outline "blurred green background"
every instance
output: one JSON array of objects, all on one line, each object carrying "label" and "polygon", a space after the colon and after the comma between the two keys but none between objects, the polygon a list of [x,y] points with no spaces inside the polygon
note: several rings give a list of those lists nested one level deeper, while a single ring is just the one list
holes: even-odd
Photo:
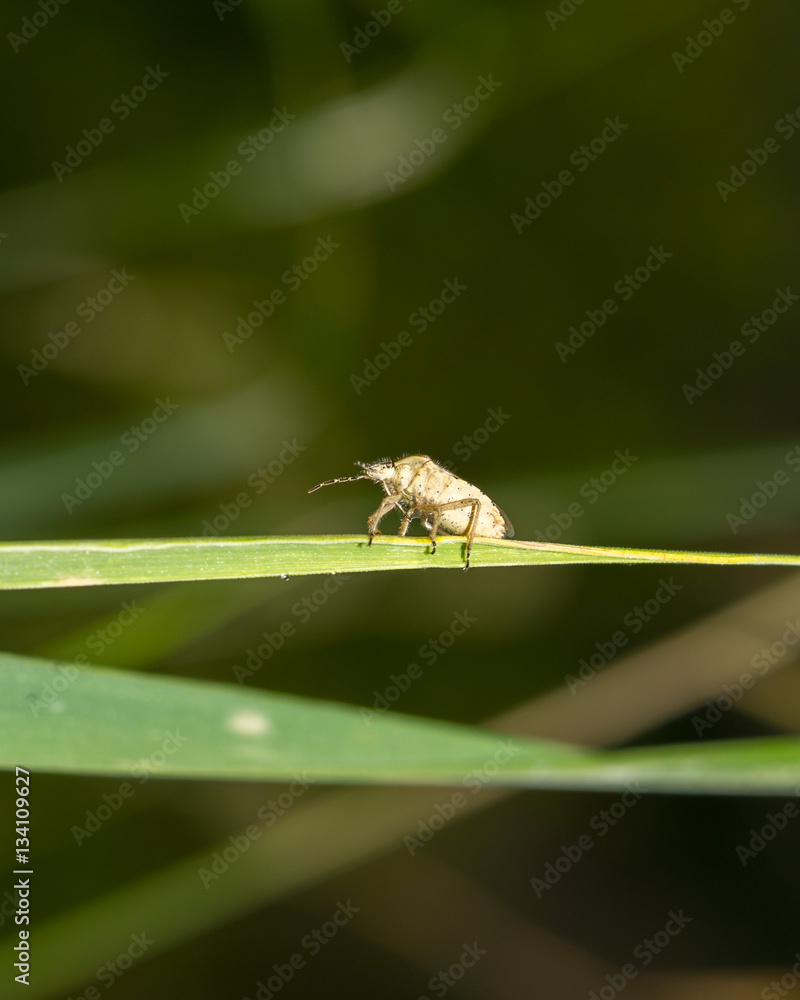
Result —
[{"label": "blurred green background", "polygon": [[[630,3],[316,3],[101,4],[14,0],[4,7],[2,254],[2,536],[7,539],[350,533],[363,529],[380,496],[369,482],[306,493],[316,482],[354,473],[353,462],[425,452],[483,488],[508,512],[519,538],[604,545],[791,552],[800,544],[797,410],[798,164],[797,9],[775,4]],[[362,863],[307,879],[301,891],[195,931],[176,900],[177,946],[154,946],[119,977],[50,972],[55,996],[250,997],[298,952],[308,961],[272,993],[288,997],[365,996],[573,997],[611,988],[633,952],[682,907],[694,922],[638,969],[629,997],[756,996],[796,960],[797,830],[790,826],[746,866],[735,852],[785,801],[646,796],[603,837],[591,821],[619,795],[519,793],[445,828],[418,854],[364,850]],[[415,661],[425,668],[395,707],[405,713],[472,723],[518,709],[517,730],[589,743],[692,741],[708,700],[741,675],[734,637],[722,650],[691,641],[661,675],[670,692],[645,711],[648,685],[605,689],[626,655],[648,664],[680,630],[750,601],[767,585],[784,588],[782,611],[727,614],[770,647],[800,599],[792,573],[768,569],[594,567],[354,575],[332,594],[314,578],[3,594],[3,649],[231,683],[249,648],[290,620],[298,629],[251,680],[253,686],[369,706]],[[283,787],[150,780],[80,847],[73,831],[118,788],[119,780],[35,776],[36,927],[152,875],[238,835]],[[780,672],[759,682],[703,739],[794,731],[800,719],[795,653],[783,649]],[[530,882],[590,830],[596,845],[545,893]],[[301,942],[349,900],[361,911],[314,953]],[[331,836],[356,839],[399,789],[344,817]],[[457,611],[477,620],[435,663],[421,649],[448,629]],[[460,977],[430,982],[474,941],[487,953]],[[565,678],[596,653],[605,658],[586,686],[570,694]],[[107,640],[97,637],[134,600],[146,611]],[[285,864],[301,868],[314,843],[304,839]],[[627,642],[609,657],[600,648],[622,629]],[[313,786],[295,810],[335,792]],[[64,938],[65,970],[82,945]],[[17,991],[7,965],[0,996]],[[130,934],[148,931],[139,913]]]}]

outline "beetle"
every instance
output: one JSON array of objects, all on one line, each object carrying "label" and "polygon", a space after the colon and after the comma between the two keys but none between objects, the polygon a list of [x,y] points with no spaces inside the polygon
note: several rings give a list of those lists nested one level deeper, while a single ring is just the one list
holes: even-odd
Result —
[{"label": "beetle", "polygon": [[379,532],[378,525],[388,512],[396,508],[404,514],[398,534],[404,537],[412,519],[419,517],[427,530],[432,544],[432,555],[436,550],[436,535],[441,530],[449,534],[467,536],[464,571],[469,568],[469,556],[475,535],[490,538],[513,538],[513,526],[503,511],[483,492],[426,455],[413,455],[394,460],[386,459],[373,463],[355,462],[364,472],[358,475],[329,480],[312,487],[309,493],[328,485],[365,479],[373,480],[381,485],[386,495],[377,510],[368,519],[369,546]]}]

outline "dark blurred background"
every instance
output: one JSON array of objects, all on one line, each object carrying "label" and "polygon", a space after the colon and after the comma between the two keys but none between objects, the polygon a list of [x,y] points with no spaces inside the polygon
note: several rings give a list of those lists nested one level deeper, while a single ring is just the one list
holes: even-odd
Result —
[{"label": "dark blurred background", "polygon": [[[310,485],[354,472],[353,462],[425,452],[479,485],[507,511],[519,538],[602,545],[734,551],[797,551],[800,437],[797,425],[798,159],[797,10],[786,5],[610,2],[514,3],[137,3],[13,0],[4,6],[2,254],[0,509],[5,539],[345,533],[362,531],[379,495],[368,482],[307,494]],[[645,796],[628,810],[616,794],[518,793],[451,824],[413,858],[404,847],[307,880],[302,890],[152,949],[119,977],[62,978],[57,996],[210,997],[324,996],[611,997],[753,997],[790,972],[798,948],[796,836],[791,824],[745,866],[735,852],[784,800]],[[471,723],[516,710],[513,730],[605,746],[740,737],[796,730],[800,689],[791,643],[776,648],[800,599],[792,573],[774,569],[602,566],[357,575],[328,595],[316,578],[5,594],[0,601],[5,650],[233,683],[232,668],[263,635],[292,620],[298,632],[252,679],[253,686],[373,707],[395,675],[422,661],[424,672],[395,705],[400,712]],[[283,788],[153,780],[80,848],[73,832],[119,780],[37,776],[39,924],[218,846]],[[300,943],[350,898],[362,910],[314,955]],[[545,892],[530,884],[587,833],[595,845]],[[705,730],[698,723],[745,670],[759,682]],[[476,621],[435,663],[421,648],[449,629],[456,611]],[[134,599],[147,611],[108,640],[98,637]],[[740,649],[744,637],[772,652],[768,677]],[[297,952],[309,959],[288,981],[266,981]],[[674,938],[664,927],[681,908],[693,921]],[[465,944],[476,942],[487,955],[459,966]],[[602,836],[602,809],[623,813]],[[634,950],[661,930],[670,944]],[[306,622],[292,609],[306,598],[314,607]]]}]

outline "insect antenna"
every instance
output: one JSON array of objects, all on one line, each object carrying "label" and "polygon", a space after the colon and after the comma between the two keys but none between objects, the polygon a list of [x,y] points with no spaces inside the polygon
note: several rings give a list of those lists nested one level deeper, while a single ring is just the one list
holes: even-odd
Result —
[{"label": "insect antenna", "polygon": [[338,478],[318,484],[307,491],[309,493],[313,492],[321,487],[338,483],[347,482],[369,478],[365,475],[356,475],[358,476]]}]

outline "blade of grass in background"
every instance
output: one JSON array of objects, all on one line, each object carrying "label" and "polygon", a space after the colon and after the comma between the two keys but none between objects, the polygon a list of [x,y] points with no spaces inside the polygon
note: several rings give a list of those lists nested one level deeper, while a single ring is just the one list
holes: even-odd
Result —
[{"label": "blade of grass in background", "polygon": [[[205,767],[211,777],[257,777],[259,771],[292,779],[310,765],[306,779],[316,780],[322,763],[329,776],[338,767],[362,780],[400,780],[402,768],[429,781],[453,775],[461,796],[454,820],[493,803],[507,791],[489,785],[496,780],[593,790],[625,787],[638,780],[641,790],[790,794],[800,779],[800,738],[784,738],[588,753],[566,745],[513,738],[483,730],[388,715],[368,728],[358,709],[195,681],[145,677],[92,668],[78,673],[35,722],[26,695],[37,695],[60,674],[43,661],[7,656],[0,666],[0,727],[3,762],[39,767],[66,770],[89,764],[95,772],[130,774],[131,760],[150,760],[153,776],[198,776],[197,767]],[[233,851],[229,839],[41,924],[36,935],[41,968],[28,993],[39,998],[81,983],[100,965],[127,947],[133,926],[152,939],[151,956],[318,881],[403,845],[406,835],[419,839],[421,821],[441,816],[435,804],[452,800],[452,791],[384,788],[337,791],[300,802],[264,836],[247,837],[247,851]],[[169,729],[181,739],[161,740]],[[514,750],[501,760],[501,748]]]},{"label": "blade of grass in background", "polygon": [[[199,401],[164,394],[174,411],[145,442],[135,437],[122,441],[120,437],[151,415],[152,407],[90,427],[72,428],[62,440],[41,437],[7,446],[0,455],[4,488],[0,497],[0,515],[5,535],[27,533],[46,525],[46,530],[67,534],[66,525],[85,520],[95,524],[99,516],[133,509],[140,516],[143,510],[203,490],[225,490],[277,456],[283,447],[283,438],[298,438],[303,445],[315,434],[317,408],[308,392],[285,369],[270,377],[258,378],[225,395]],[[76,480],[98,475],[92,462],[107,462],[107,455],[117,449],[125,460],[88,497],[65,507],[64,495],[76,496]]]},{"label": "blade of grass in background", "polygon": [[773,794],[789,793],[800,781],[800,737],[645,748],[602,753],[584,751],[566,744],[511,738],[484,729],[367,710],[345,705],[193,680],[148,676],[93,667],[58,666],[36,659],[5,655],[0,662],[0,766],[67,773],[132,775],[139,768],[161,777],[291,781],[300,773],[309,773],[314,781],[467,785],[470,778],[480,787],[488,782],[525,787],[563,787],[597,789],[624,789],[628,781],[641,780],[649,790]]},{"label": "blade of grass in background", "polygon": [[[569,42],[538,48],[539,59],[520,58],[518,38],[536,37],[546,24],[539,10],[496,7],[479,11],[461,22],[458,33],[436,31],[419,57],[392,76],[340,98],[326,99],[309,108],[295,105],[290,113],[298,118],[221,199],[215,213],[203,215],[203,234],[300,223],[396,197],[386,185],[383,172],[396,166],[396,157],[439,123],[443,110],[475,87],[476,65],[496,74],[501,89],[484,112],[451,136],[428,166],[415,172],[405,192],[423,182],[430,168],[438,173],[514,101],[527,103],[583,77],[678,27],[687,18],[704,10],[697,0],[682,0],[662,9],[652,8],[645,19],[631,0],[616,0],[598,21],[578,18],[570,25]],[[214,122],[202,139],[100,167],[89,166],[72,178],[68,189],[50,179],[0,194],[0,212],[7,230],[15,233],[15,254],[0,274],[0,289],[13,289],[63,277],[93,266],[100,246],[104,255],[128,258],[157,243],[161,248],[197,237],[181,223],[176,207],[192,189],[186,180],[229,158],[239,142],[260,123],[247,121],[235,132]],[[120,211],[119,190],[127,192],[126,211]]]},{"label": "blade of grass in background", "polygon": [[[211,496],[218,490],[221,499],[247,485],[247,476],[278,452],[287,429],[304,444],[315,440],[317,427],[326,417],[309,393],[294,382],[286,389],[289,372],[281,371],[275,379],[259,379],[220,400],[182,405],[166,447],[156,447],[129,479],[123,466],[105,486],[68,517],[70,524],[127,509],[134,481],[138,501],[147,500],[147,510],[136,507],[137,527],[157,518],[162,524],[170,498],[200,488]],[[628,540],[657,538],[681,541],[729,532],[723,511],[738,512],[745,484],[755,484],[765,470],[786,466],[786,456],[797,446],[788,440],[778,445],[708,451],[675,457],[640,457],[634,473],[616,483],[613,503],[585,505],[584,514],[569,527],[569,541],[579,544],[591,538],[612,537],[624,531]],[[22,444],[0,450],[0,471],[4,482],[0,511],[5,535],[36,537],[42,528],[52,529],[54,508],[66,515],[59,496],[74,487],[76,476],[120,442],[108,428],[83,428],[81,437],[60,442],[42,434],[28,435]],[[485,486],[519,522],[544,530],[552,523],[551,512],[566,510],[592,471],[583,463],[539,470],[536,475],[498,479]],[[358,524],[364,520],[363,500],[345,493],[338,498],[303,506],[282,494],[269,497],[275,525],[302,517],[313,531],[321,516]],[[800,477],[771,497],[769,508],[747,523],[747,534],[773,533],[793,522],[800,502]],[[257,504],[242,510],[236,524],[240,535],[253,535],[263,528],[264,508]],[[196,508],[196,525],[219,513],[216,503],[207,500]],[[207,436],[208,426],[225,429],[211,440]],[[232,427],[258,429],[258,433],[232,433]],[[185,528],[187,513],[180,511],[178,533]],[[691,504],[676,502],[690,495]],[[453,455],[434,456],[448,461]]]}]

